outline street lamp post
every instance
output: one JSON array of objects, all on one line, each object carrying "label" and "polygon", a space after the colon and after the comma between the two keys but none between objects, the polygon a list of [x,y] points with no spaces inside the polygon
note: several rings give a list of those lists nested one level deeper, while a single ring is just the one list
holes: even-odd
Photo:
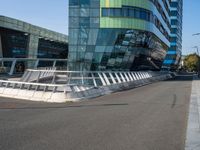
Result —
[{"label": "street lamp post", "polygon": [[196,36],[200,35],[200,33],[196,33],[191,36]]},{"label": "street lamp post", "polygon": [[[199,50],[198,46],[193,47],[196,48],[198,57],[198,64],[197,69],[198,73],[198,77],[200,77],[200,59]],[[200,33],[196,33],[191,36],[200,36]]]}]

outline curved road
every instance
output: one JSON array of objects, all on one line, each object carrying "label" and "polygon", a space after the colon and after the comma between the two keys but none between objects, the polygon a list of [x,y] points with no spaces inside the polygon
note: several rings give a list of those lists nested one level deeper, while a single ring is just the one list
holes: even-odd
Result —
[{"label": "curved road", "polygon": [[192,76],[178,76],[173,80],[165,81],[156,83],[135,89],[101,97],[88,101],[78,103],[58,104],[49,104],[37,102],[33,102],[0,98],[0,149],[3,150],[184,150],[185,144],[186,131],[190,96],[191,92],[191,86]]}]

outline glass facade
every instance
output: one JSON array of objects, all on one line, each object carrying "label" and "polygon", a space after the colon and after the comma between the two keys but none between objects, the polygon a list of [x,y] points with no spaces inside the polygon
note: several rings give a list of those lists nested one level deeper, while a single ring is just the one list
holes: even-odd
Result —
[{"label": "glass facade", "polygon": [[2,56],[8,58],[26,58],[28,54],[27,50],[28,36],[24,35],[24,33],[16,31],[3,28],[0,28],[0,32],[2,47]]},{"label": "glass facade", "polygon": [[[138,19],[143,20],[150,22],[151,22],[164,34],[167,39],[169,39],[169,36],[167,32],[159,20],[156,15],[153,14],[153,12],[146,9],[137,7],[129,6],[122,6],[122,8],[103,8],[102,11],[102,17],[125,17]],[[168,26],[168,22],[166,22],[167,24]]]},{"label": "glass facade", "polygon": [[0,16],[0,57],[13,58],[54,58],[67,59],[68,55],[68,38],[66,35],[52,31],[39,27],[32,25],[22,21],[7,17],[3,16]]},{"label": "glass facade", "polygon": [[171,22],[171,32],[170,39],[171,45],[169,49],[166,57],[164,63],[163,67],[168,68],[172,70],[176,70],[179,66],[180,60],[181,60],[182,50],[182,26],[183,8],[183,1],[181,0],[171,0],[170,4],[171,8],[170,14]]},{"label": "glass facade", "polygon": [[147,0],[106,0],[69,0],[69,61],[68,66],[70,70],[147,70],[159,70],[162,65],[168,49],[170,45],[169,40],[170,28],[169,24],[170,20],[169,15],[169,1],[161,0],[163,1]]},{"label": "glass facade", "polygon": [[66,59],[68,54],[67,47],[69,46],[65,43],[60,43],[53,41],[52,41],[42,38],[39,39],[38,48],[38,52],[37,57],[40,58],[49,58],[62,59]]}]

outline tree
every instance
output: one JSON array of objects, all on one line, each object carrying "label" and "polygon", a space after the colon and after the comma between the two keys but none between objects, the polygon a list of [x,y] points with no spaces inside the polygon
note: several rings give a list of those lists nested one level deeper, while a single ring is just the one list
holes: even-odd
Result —
[{"label": "tree", "polygon": [[194,54],[190,54],[185,57],[184,62],[184,69],[188,70],[189,71],[198,71],[200,57],[195,53]]}]

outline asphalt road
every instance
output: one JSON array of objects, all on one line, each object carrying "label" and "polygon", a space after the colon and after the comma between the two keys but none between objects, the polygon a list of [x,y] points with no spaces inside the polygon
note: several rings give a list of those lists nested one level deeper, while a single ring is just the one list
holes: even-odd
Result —
[{"label": "asphalt road", "polygon": [[97,98],[95,100],[78,103],[62,104],[48,104],[36,102],[32,102],[0,98],[0,150],[184,150],[186,133],[187,120],[188,116],[189,102],[191,91],[191,84],[192,76],[180,76],[175,79],[156,83],[143,87],[106,96]]}]

